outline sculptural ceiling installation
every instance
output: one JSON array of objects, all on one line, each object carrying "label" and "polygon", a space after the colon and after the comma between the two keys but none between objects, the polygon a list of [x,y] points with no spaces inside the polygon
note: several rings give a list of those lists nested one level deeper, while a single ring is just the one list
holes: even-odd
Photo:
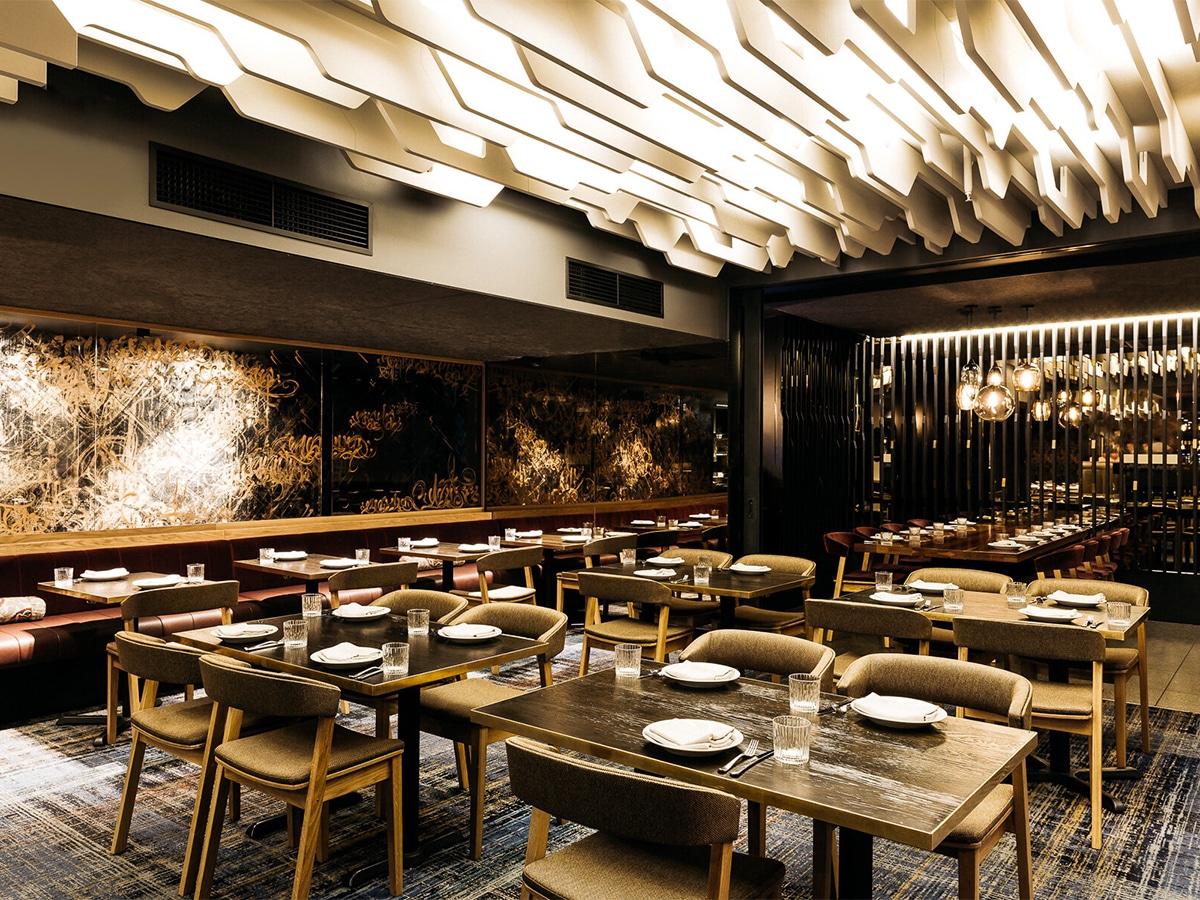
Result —
[{"label": "sculptural ceiling installation", "polygon": [[1165,206],[1169,188],[1198,185],[1193,134],[1200,134],[1200,2],[1196,0],[479,0],[344,0],[340,2],[253,2],[249,0],[29,0],[0,4],[0,99],[19,103],[18,86],[44,84],[47,65],[78,68],[128,85],[151,108],[174,110],[207,87],[216,87],[243,117],[341,148],[349,166],[482,207],[506,187],[582,211],[595,228],[642,242],[682,268],[715,276],[726,263],[753,272],[783,268],[800,256],[832,264],[906,241],[939,253],[956,236],[973,244],[988,230],[1019,247],[1035,220],[1057,236],[1096,216],[1113,222],[1136,207],[1150,217]]}]

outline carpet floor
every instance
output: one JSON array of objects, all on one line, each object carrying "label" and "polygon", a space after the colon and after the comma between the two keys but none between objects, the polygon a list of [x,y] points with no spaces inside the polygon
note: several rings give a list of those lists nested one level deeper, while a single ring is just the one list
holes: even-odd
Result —
[{"label": "carpet floor", "polygon": [[[93,747],[94,728],[56,726],[54,719],[38,719],[0,731],[0,898],[134,898],[175,896],[198,770],[154,749],[148,750],[127,850],[121,857],[108,853],[128,755],[127,735],[113,747]],[[1045,783],[1031,786],[1035,894],[1041,898],[1192,898],[1200,895],[1200,716],[1156,708],[1152,711],[1153,753],[1130,753],[1130,763],[1145,774],[1138,780],[1110,782],[1110,789],[1127,804],[1124,814],[1104,813],[1104,849],[1091,850],[1087,800]],[[458,788],[450,743],[426,735],[422,741],[422,834],[450,834],[453,838],[405,874],[404,896],[421,900],[511,898],[517,896],[529,811],[509,793],[502,744],[489,752],[484,860],[467,859],[465,837],[470,802]],[[253,792],[244,793],[242,823],[225,826],[213,896],[255,900],[289,895],[294,859],[282,831],[251,838],[243,826],[278,813],[280,806]],[[314,868],[312,898],[386,898],[385,877],[350,887],[349,874],[384,857],[384,833],[369,801],[336,812],[331,822],[331,860]],[[941,898],[957,894],[956,864],[952,860],[879,840],[874,848],[876,897]],[[768,852],[788,865],[784,897],[811,897],[810,821],[772,809],[768,826]],[[1017,896],[1012,838],[1008,836],[983,863],[983,895],[1005,899]],[[578,670],[579,634],[574,631],[555,667],[556,678],[569,678]],[[523,685],[537,683],[534,665],[517,663],[502,669],[500,680]],[[568,824],[551,828],[552,849],[580,836],[582,828]],[[345,723],[372,732],[372,713],[353,708]],[[1085,741],[1072,739],[1076,765],[1085,766]],[[610,665],[610,654],[596,652],[593,667]],[[1112,760],[1111,708],[1105,745]]]}]

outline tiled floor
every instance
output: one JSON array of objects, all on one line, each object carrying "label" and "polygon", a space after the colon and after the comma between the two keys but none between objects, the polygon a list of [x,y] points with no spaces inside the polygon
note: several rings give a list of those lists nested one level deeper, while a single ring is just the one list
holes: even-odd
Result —
[{"label": "tiled floor", "polygon": [[[1147,638],[1150,702],[1154,706],[1200,713],[1200,626],[1152,621],[1147,622]],[[1129,701],[1135,702],[1138,695],[1135,683],[1131,680],[1129,688]]]}]

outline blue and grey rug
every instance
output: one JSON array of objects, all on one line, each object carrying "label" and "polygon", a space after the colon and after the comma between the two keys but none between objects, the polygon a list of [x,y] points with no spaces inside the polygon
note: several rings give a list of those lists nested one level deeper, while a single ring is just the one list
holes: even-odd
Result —
[{"label": "blue and grey rug", "polygon": [[[93,748],[94,728],[58,727],[51,718],[0,731],[0,899],[171,897],[176,893],[196,781],[196,768],[156,751],[148,751],[127,852],[117,858],[108,853],[128,755],[127,736],[114,747]],[[1104,813],[1104,849],[1090,849],[1087,800],[1050,785],[1031,786],[1035,892],[1039,898],[1192,898],[1200,895],[1200,716],[1158,709],[1152,712],[1154,753],[1131,753],[1131,764],[1146,774],[1140,780],[1111,783],[1111,790],[1128,804],[1125,814]],[[528,819],[527,810],[508,793],[503,746],[494,744],[489,755],[484,859],[475,863],[466,857],[467,796],[459,791],[449,743],[427,736],[422,743],[422,831],[427,834],[458,831],[462,836],[405,873],[405,897],[429,900],[517,897]],[[213,895],[253,900],[288,896],[295,860],[281,831],[252,839],[241,826],[226,825]],[[348,874],[384,858],[384,832],[368,801],[337,812],[331,823],[331,860],[314,868],[313,898],[386,898],[384,877],[351,889]],[[877,897],[952,898],[958,889],[954,861],[877,840],[875,858]],[[773,810],[768,829],[768,852],[788,865],[784,897],[811,897],[810,824],[805,818]],[[983,895],[1000,898],[1016,897],[1016,877],[1010,836],[983,863]],[[252,792],[243,794],[243,825],[278,813],[279,806]],[[575,632],[555,666],[556,678],[568,678],[577,672],[579,637]],[[532,664],[514,664],[501,671],[500,679],[519,684],[537,683]],[[582,831],[569,823],[552,829],[552,848],[576,838]],[[372,714],[355,710],[346,719],[371,732]],[[610,665],[611,655],[596,652],[593,667]],[[1078,765],[1084,765],[1084,742],[1074,739]],[[1111,753],[1111,726],[1105,738]]]}]

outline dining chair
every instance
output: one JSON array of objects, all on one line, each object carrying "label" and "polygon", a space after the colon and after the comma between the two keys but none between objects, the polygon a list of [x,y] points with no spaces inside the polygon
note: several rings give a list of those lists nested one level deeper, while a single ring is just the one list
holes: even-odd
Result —
[{"label": "dining chair", "polygon": [[[476,560],[479,588],[475,591],[451,591],[455,595],[467,597],[471,605],[498,602],[536,603],[536,591],[533,570],[542,563],[544,552],[542,546],[530,546],[513,549],[503,549],[487,553]],[[524,584],[506,584],[499,579],[511,570],[523,570]]]},{"label": "dining chair", "polygon": [[[740,603],[735,607],[734,616],[735,627],[739,628],[797,636],[807,636],[807,628],[802,602],[809,597],[810,589],[804,588],[799,591],[802,606],[794,609],[776,609],[763,607],[747,602]],[[750,554],[737,559],[737,565],[770,566],[771,571],[809,577],[815,573],[816,565],[814,561],[800,557],[774,554]],[[794,596],[794,591],[787,594]]]},{"label": "dining chair", "polygon": [[727,566],[733,561],[733,555],[726,552],[716,551],[702,547],[681,547],[677,545],[671,545],[662,552],[663,557],[682,559],[685,566],[695,566],[701,556],[707,556],[713,569]]},{"label": "dining chair", "polygon": [[[1113,685],[1114,701],[1114,726],[1118,768],[1125,768],[1127,761],[1127,698],[1129,677],[1138,677],[1141,738],[1141,749],[1143,753],[1151,752],[1148,675],[1143,664],[1143,651],[1140,638],[1138,647],[1125,647],[1123,642],[1107,643],[1103,666],[1104,681]],[[1091,595],[1101,591],[1108,601],[1128,602],[1133,606],[1149,606],[1149,591],[1142,587],[1125,583],[1107,582],[1102,585],[1081,579],[1040,579],[1028,585],[1027,594],[1029,598],[1042,598],[1060,590],[1070,594]]]},{"label": "dining chair", "polygon": [[1063,672],[1061,680],[1031,679],[1032,689],[1031,727],[1087,736],[1089,743],[1089,790],[1091,806],[1091,845],[1100,850],[1102,840],[1101,821],[1101,747],[1103,664],[1105,653],[1105,639],[1095,631],[1071,625],[1044,624],[1021,621],[990,620],[956,617],[952,625],[961,660],[972,650],[1027,660],[1064,664],[1091,664],[1090,676],[1085,683],[1071,683]]},{"label": "dining chair", "polygon": [[873,587],[875,583],[874,573],[866,568],[866,561],[860,570],[847,570],[846,565],[855,541],[855,535],[851,532],[830,532],[823,535],[823,541],[825,552],[837,557],[838,561],[833,593],[835,597],[841,596],[846,588],[858,588]]},{"label": "dining chair", "polygon": [[844,649],[838,650],[833,667],[833,679],[838,684],[845,669],[859,657],[878,652],[902,652],[900,647],[887,645],[888,640],[916,641],[919,655],[929,655],[932,627],[928,618],[912,609],[874,605],[841,600],[810,599],[805,601],[806,618],[815,643],[824,644],[829,633],[835,633]]},{"label": "dining chair", "polygon": [[[460,779],[470,794],[471,815],[470,858],[480,859],[482,852],[487,746],[509,737],[509,733],[495,730],[473,722],[470,715],[475,708],[521,695],[522,690],[481,677],[464,677],[457,680],[421,689],[420,699],[420,727],[422,731],[455,741]],[[564,649],[568,618],[561,612],[542,607],[522,604],[488,604],[474,607],[462,614],[455,624],[469,623],[498,626],[505,633],[529,638],[548,644],[548,649],[537,656],[541,687],[553,682],[551,662]]]},{"label": "dining chair", "polygon": [[[1000,722],[1014,728],[1030,730],[1033,687],[1027,678],[1000,668],[952,659],[892,654],[876,654],[860,658],[847,668],[839,684],[839,692],[857,700],[873,692],[883,696],[902,696],[960,708],[966,715]],[[1033,896],[1029,811],[1026,767],[1024,758],[1012,772],[1011,783],[999,783],[934,850],[958,860],[959,898],[978,898],[980,891],[980,864],[1007,832],[1014,833],[1019,896],[1024,900]],[[832,846],[832,834],[826,838]]]},{"label": "dining chair", "polygon": [[343,603],[355,602],[362,604],[369,604],[383,595],[405,588],[417,580],[419,563],[408,561],[359,566],[334,572],[328,578],[330,606],[335,609]]},{"label": "dining chair", "polygon": [[[719,601],[692,601],[675,598],[667,585],[646,578],[598,573],[581,570],[579,574],[579,588],[586,601],[584,630],[581,650],[580,675],[587,674],[592,648],[612,650],[620,643],[638,644],[642,649],[643,656],[652,656],[655,660],[664,661],[669,653],[683,649],[694,636],[692,624],[673,624],[670,620],[672,611],[677,609],[685,615],[697,612],[712,613],[719,610]],[[656,621],[652,622],[637,616],[622,615],[602,620],[599,611],[601,603],[632,604],[643,616],[652,610],[656,613]]]},{"label": "dining chair", "polygon": [[430,621],[446,625],[470,606],[468,598],[436,590],[406,588],[388,593],[371,602],[370,606],[386,606],[395,614],[406,614],[410,609],[429,609]]},{"label": "dining chair", "polygon": [[[739,834],[741,800],[721,791],[630,771],[561,753],[554,748],[525,738],[511,737],[506,744],[510,786],[514,795],[532,806],[520,897],[559,898],[566,900],[605,897],[644,898],[658,897],[759,898],[781,896],[785,867],[774,859],[733,852],[733,845]],[[554,816],[594,830],[553,853],[547,853],[549,826]]]},{"label": "dining chair", "polygon": [[635,536],[639,559],[657,555],[666,549],[677,544],[679,536],[678,529],[658,529],[639,533]]},{"label": "dining chair", "polygon": [[[159,636],[213,624],[213,613],[218,614],[221,624],[227,625],[232,622],[232,612],[239,600],[239,582],[231,580],[141,590],[120,603],[124,632],[138,632]],[[116,743],[119,727],[118,715],[121,665],[115,639],[106,646],[106,718],[105,741],[110,745]],[[130,710],[141,708],[138,696],[139,678],[127,672]],[[185,697],[192,699],[190,683]]]},{"label": "dining chair", "polygon": [[[583,544],[580,550],[585,568],[592,568],[605,562],[606,558],[619,557],[621,550],[637,548],[637,534],[624,534],[616,536],[595,539]],[[561,612],[564,608],[564,594],[566,590],[578,591],[577,569],[568,569],[557,573],[556,600],[556,609]]]},{"label": "dining chair", "polygon": [[[195,894],[197,898],[210,897],[223,824],[223,810],[231,783],[251,787],[287,804],[289,836],[299,833],[292,899],[301,900],[309,895],[314,860],[319,846],[326,842],[326,802],[371,785],[383,786],[390,896],[401,894],[403,866],[401,788],[402,741],[363,734],[335,723],[341,702],[337,687],[299,676],[253,668],[245,662],[210,653],[199,660],[205,692],[214,701],[199,790],[211,792]],[[247,736],[241,732],[244,714],[302,717],[303,722]]]},{"label": "dining chair", "polygon": [[1035,570],[1040,578],[1074,578],[1083,561],[1084,549],[1083,544],[1075,544],[1068,547],[1042,555],[1034,559],[1033,564]]},{"label": "dining chair", "polygon": [[699,544],[711,550],[720,551],[726,551],[728,540],[728,524],[721,524],[707,527],[702,530],[699,535]]},{"label": "dining chair", "polygon": [[[928,567],[915,570],[905,578],[904,585],[911,585],[919,580],[926,583],[953,583],[965,591],[1003,594],[1013,579],[1005,574],[958,567]],[[933,644],[953,646],[953,633],[951,628],[933,624],[931,638]]]}]

